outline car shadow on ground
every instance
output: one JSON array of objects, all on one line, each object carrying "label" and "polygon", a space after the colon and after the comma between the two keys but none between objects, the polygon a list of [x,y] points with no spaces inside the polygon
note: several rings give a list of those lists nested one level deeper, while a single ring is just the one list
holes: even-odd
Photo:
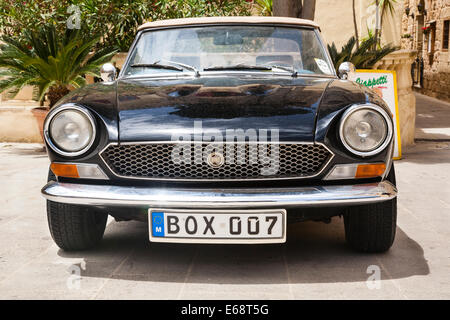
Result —
[{"label": "car shadow on ground", "polygon": [[402,159],[399,163],[404,163],[427,164],[443,164],[450,163],[450,141],[417,141],[414,146],[409,146],[408,149],[403,152]]},{"label": "car shadow on ground", "polygon": [[141,222],[113,222],[108,225],[104,239],[97,248],[86,252],[66,252],[59,250],[58,254],[63,257],[72,258],[81,258],[85,261],[80,276],[140,281],[201,283],[216,284],[272,284],[295,283],[327,283],[367,281],[368,277],[368,267],[376,265],[380,268],[382,279],[397,279],[429,274],[429,268],[424,256],[424,252],[420,245],[398,228],[395,244],[388,253],[380,254],[364,254],[355,252],[346,246],[342,219],[334,218],[331,224],[311,222],[293,224],[288,227],[288,242],[284,245],[194,245],[149,243],[147,225]]},{"label": "car shadow on ground", "polygon": [[46,158],[47,156],[46,148],[42,145],[38,144],[13,144],[3,143],[1,146],[1,150],[8,153],[8,154],[20,156],[29,156],[33,158]]}]

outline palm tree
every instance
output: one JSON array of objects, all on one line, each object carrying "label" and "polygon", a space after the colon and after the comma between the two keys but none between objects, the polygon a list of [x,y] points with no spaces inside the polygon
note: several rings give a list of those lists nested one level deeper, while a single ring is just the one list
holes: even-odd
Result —
[{"label": "palm tree", "polygon": [[[380,0],[379,6],[380,4],[381,8],[381,15],[380,28],[380,32],[382,32],[383,24],[385,16],[389,13],[391,16],[393,15],[395,11],[395,7],[394,7],[397,2],[397,0]],[[381,33],[379,36],[380,40],[381,38]]]},{"label": "palm tree", "polygon": [[375,34],[375,36],[377,40],[374,46],[379,45],[379,44],[381,40],[381,36],[383,24],[385,16],[389,13],[393,16],[395,9],[395,7],[394,7],[397,2],[397,0],[374,0],[376,1],[371,4],[376,4],[377,8],[381,7],[380,28],[380,30],[376,29]]},{"label": "palm tree", "polygon": [[376,39],[374,35],[372,35],[362,41],[358,49],[354,50],[357,41],[355,37],[350,38],[348,42],[342,47],[341,51],[337,50],[335,43],[328,45],[329,52],[336,70],[337,70],[342,62],[351,62],[359,69],[370,69],[379,61],[387,55],[399,49],[400,48],[390,45],[390,44],[380,48],[373,49]]},{"label": "palm tree", "polygon": [[316,0],[273,0],[273,16],[280,16],[302,18],[312,20],[314,20],[316,4]]},{"label": "palm tree", "polygon": [[352,0],[352,6],[353,16],[353,20],[355,32],[356,46],[358,50],[359,48],[359,36],[357,23],[356,14],[355,4],[355,0]]},{"label": "palm tree", "polygon": [[80,32],[76,30],[67,30],[63,37],[58,37],[55,26],[41,28],[37,33],[28,32],[24,33],[24,43],[5,36],[1,37],[0,54],[0,79],[0,92],[8,91],[13,98],[25,86],[36,86],[38,93],[38,99],[42,104],[46,94],[51,108],[61,97],[68,93],[70,87],[78,88],[86,84],[85,75],[99,76],[100,65],[110,60],[117,51],[113,48],[105,48],[93,53],[91,51],[99,41],[98,36],[90,39],[82,39]]},{"label": "palm tree", "polygon": [[271,0],[255,0],[255,4],[260,12],[261,15],[268,16],[272,16],[273,8],[273,1]]}]

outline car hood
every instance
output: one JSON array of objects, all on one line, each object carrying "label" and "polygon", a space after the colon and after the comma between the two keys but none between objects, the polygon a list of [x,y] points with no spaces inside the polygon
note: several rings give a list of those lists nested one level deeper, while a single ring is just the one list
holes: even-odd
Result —
[{"label": "car hood", "polygon": [[125,79],[117,81],[117,103],[119,123],[119,137],[122,142],[151,141],[166,141],[191,138],[199,141],[199,133],[225,136],[227,130],[245,130],[254,129],[257,133],[264,129],[269,130],[269,135],[277,130],[280,141],[314,141],[315,121],[318,107],[325,89],[332,79],[310,78],[281,78],[263,77],[257,78],[225,76],[221,77],[208,77],[185,79]]}]

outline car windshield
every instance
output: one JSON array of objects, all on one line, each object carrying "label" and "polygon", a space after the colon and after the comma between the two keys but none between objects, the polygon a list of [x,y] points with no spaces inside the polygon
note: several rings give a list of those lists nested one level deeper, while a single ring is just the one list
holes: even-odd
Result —
[{"label": "car windshield", "polygon": [[292,72],[296,74],[306,74],[335,75],[316,31],[308,28],[301,28],[266,26],[209,26],[202,27],[178,28],[144,32],[140,37],[134,49],[124,72],[124,76],[141,75],[150,75],[160,73],[201,72],[218,71],[223,72],[237,70],[241,71],[246,70],[256,72]]}]

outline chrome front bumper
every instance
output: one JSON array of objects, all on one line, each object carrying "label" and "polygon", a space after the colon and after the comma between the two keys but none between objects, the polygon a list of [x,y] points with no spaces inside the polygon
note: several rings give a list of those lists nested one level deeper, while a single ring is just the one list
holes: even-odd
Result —
[{"label": "chrome front bumper", "polygon": [[396,197],[398,191],[388,180],[378,183],[338,186],[321,186],[292,188],[250,189],[169,189],[138,187],[74,184],[53,182],[48,183],[42,190],[43,196],[49,200],[61,203],[100,206],[123,206],[171,208],[271,208],[285,208],[331,206],[344,206],[364,204],[386,201]]}]

